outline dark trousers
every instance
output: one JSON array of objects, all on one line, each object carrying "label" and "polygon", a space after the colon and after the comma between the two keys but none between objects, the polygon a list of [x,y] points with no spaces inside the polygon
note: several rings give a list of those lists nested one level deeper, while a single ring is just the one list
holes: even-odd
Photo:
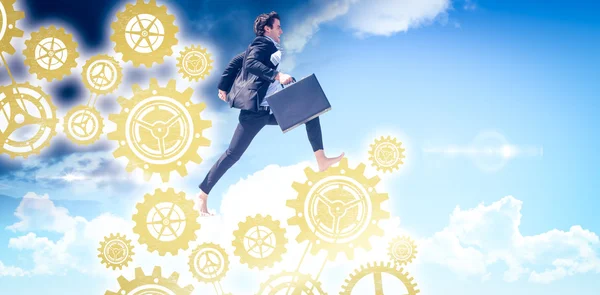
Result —
[{"label": "dark trousers", "polygon": [[[239,117],[239,122],[230,143],[229,147],[212,167],[199,187],[204,192],[208,194],[223,175],[231,166],[237,162],[248,147],[253,139],[265,125],[278,125],[278,124],[273,114],[269,114],[269,111],[260,111],[256,112],[241,110]],[[319,116],[305,123],[308,138],[314,152],[323,148],[322,135]]]}]

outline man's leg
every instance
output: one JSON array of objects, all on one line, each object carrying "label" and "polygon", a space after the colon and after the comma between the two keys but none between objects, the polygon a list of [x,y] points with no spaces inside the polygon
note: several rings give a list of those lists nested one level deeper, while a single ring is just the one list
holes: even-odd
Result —
[{"label": "man's leg", "polygon": [[214,186],[229,168],[233,166],[241,157],[259,131],[266,125],[266,117],[263,117],[249,114],[247,119],[241,111],[240,116],[240,120],[235,131],[228,148],[212,167],[202,182],[198,187],[202,190],[198,197],[204,202],[201,206],[201,213],[208,214],[207,201],[208,195]]},{"label": "man's leg", "polygon": [[[314,153],[317,160],[318,166],[320,171],[325,171],[329,167],[334,164],[340,161],[343,157],[344,153],[336,157],[330,158],[326,157],[324,153],[324,149],[323,144],[321,127],[319,117],[315,117],[307,122],[305,124],[307,135],[308,138]],[[269,125],[278,125],[277,121],[272,113],[267,123]]]}]

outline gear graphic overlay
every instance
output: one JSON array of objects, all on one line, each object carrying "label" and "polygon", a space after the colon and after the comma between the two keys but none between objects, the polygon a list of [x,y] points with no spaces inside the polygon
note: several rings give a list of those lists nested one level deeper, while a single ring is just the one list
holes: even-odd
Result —
[{"label": "gear graphic overlay", "polygon": [[131,240],[127,240],[125,236],[121,236],[118,232],[116,235],[112,234],[111,233],[109,237],[105,237],[103,241],[100,242],[100,248],[98,248],[100,254],[97,256],[101,258],[101,263],[106,265],[107,268],[111,267],[114,271],[117,267],[121,270],[123,266],[127,266],[130,261],[132,261],[132,256],[135,254],[132,250],[134,247],[130,244]]},{"label": "gear graphic overlay", "polygon": [[388,254],[393,262],[398,265],[405,265],[412,262],[418,252],[415,244],[409,237],[404,236],[402,237],[398,237],[392,240],[389,245]]},{"label": "gear graphic overlay", "polygon": [[76,59],[80,56],[77,52],[77,43],[73,41],[72,35],[65,32],[64,28],[57,29],[54,25],[47,28],[42,27],[38,32],[33,32],[30,39],[25,42],[26,47],[23,52],[25,58],[24,63],[29,66],[29,73],[36,74],[38,79],[45,79],[50,82],[55,79],[60,80],[66,75],[71,74],[71,69],[77,66]]},{"label": "gear graphic overlay", "polygon": [[399,165],[403,164],[404,152],[406,150],[401,147],[402,143],[395,140],[397,139],[390,136],[386,138],[382,136],[379,140],[375,138],[375,143],[370,145],[371,149],[369,152],[370,157],[369,158],[372,162],[372,166],[376,167],[377,171],[382,170],[385,172],[389,171],[390,173],[394,169],[399,169]]},{"label": "gear graphic overlay", "polygon": [[[394,267],[389,263],[377,263],[364,265],[353,273],[342,288],[340,295],[363,295],[372,294],[374,289],[376,295],[383,294],[398,294],[415,295],[420,292],[417,288],[417,284],[413,282],[413,278],[401,268]],[[398,280],[404,287],[405,291],[400,287],[395,284],[393,288],[384,289],[384,284],[398,283]],[[388,275],[392,278],[391,282],[386,275]],[[374,275],[372,280],[369,275]]]},{"label": "gear graphic overlay", "polygon": [[101,136],[103,128],[103,118],[97,110],[93,108],[85,106],[77,106],[68,112],[64,120],[64,131],[67,137],[73,142],[82,145],[88,145],[97,141]]},{"label": "gear graphic overlay", "polygon": [[296,225],[300,227],[300,233],[296,239],[299,243],[308,240],[312,244],[311,253],[316,256],[320,250],[328,250],[328,259],[334,262],[339,252],[344,252],[349,260],[353,259],[353,251],[357,246],[368,250],[372,249],[368,239],[374,235],[383,236],[383,230],[378,227],[378,221],[389,217],[389,213],[381,209],[381,203],[388,199],[388,195],[384,193],[377,193],[375,187],[379,180],[377,176],[368,179],[363,174],[366,165],[360,163],[355,170],[348,167],[348,159],[343,157],[338,166],[330,167],[327,171],[317,173],[307,166],[305,173],[308,179],[304,184],[295,182],[291,185],[298,193],[297,199],[287,200],[286,205],[296,210],[296,215],[288,220],[288,225]]},{"label": "gear graphic overlay", "polygon": [[15,53],[15,50],[11,43],[12,38],[17,37],[23,37],[24,32],[16,27],[16,22],[19,20],[24,18],[25,14],[21,11],[15,11],[13,6],[17,0],[0,0],[0,53],[5,52],[11,55]]},{"label": "gear graphic overlay", "polygon": [[30,155],[39,153],[44,147],[49,145],[51,138],[56,135],[56,126],[58,123],[56,116],[56,109],[48,95],[44,93],[40,87],[33,86],[28,83],[23,83],[0,87],[0,153],[6,153],[12,158],[19,156],[26,158]]},{"label": "gear graphic overlay", "polygon": [[125,10],[117,13],[117,20],[111,24],[114,32],[110,39],[115,43],[115,52],[122,53],[122,57],[125,62],[132,61],[137,68],[141,63],[147,67],[151,67],[153,63],[162,63],[165,56],[170,56],[173,52],[172,47],[178,43],[175,35],[179,30],[175,23],[175,16],[167,14],[167,7],[164,5],[158,7],[155,0],[150,0],[147,4],[145,0],[138,0],[135,4],[126,4]]},{"label": "gear graphic overlay", "polygon": [[188,88],[182,93],[177,91],[175,80],[170,80],[165,88],[159,86],[156,79],[151,79],[149,89],[142,89],[137,85],[133,86],[134,95],[130,100],[120,96],[117,101],[122,107],[121,113],[109,115],[109,119],[117,125],[117,130],[108,134],[108,139],[117,141],[119,146],[112,154],[116,157],[127,157],[129,162],[126,168],[129,173],[138,168],[143,169],[145,180],[149,180],[154,173],[159,173],[164,183],[169,181],[171,171],[176,170],[182,177],[187,175],[186,163],[192,161],[198,164],[203,160],[197,153],[199,146],[210,146],[210,141],[202,136],[202,131],[212,126],[211,121],[200,119],[200,113],[205,109],[205,103],[192,104],[191,99],[193,92],[192,88]]},{"label": "gear graphic overlay", "polygon": [[213,60],[210,59],[210,55],[205,48],[198,46],[197,47],[192,45],[191,47],[187,47],[182,51],[180,52],[180,56],[176,59],[178,60],[177,67],[182,75],[190,81],[194,80],[197,81],[201,78],[204,79],[206,75],[208,75],[210,70],[212,69],[212,64]]},{"label": "gear graphic overlay", "polygon": [[229,259],[224,249],[218,245],[211,243],[206,243],[197,247],[190,256],[189,262],[190,270],[193,275],[199,282],[212,283],[219,281],[225,276],[229,268]]},{"label": "gear graphic overlay", "polygon": [[240,257],[240,263],[246,263],[251,268],[256,267],[260,269],[272,266],[277,261],[281,261],[283,253],[287,251],[285,247],[287,240],[285,237],[285,231],[280,225],[280,221],[274,221],[271,216],[264,217],[259,214],[254,217],[247,217],[245,222],[240,222],[237,230],[233,233],[235,238],[232,244],[235,249],[234,254]]},{"label": "gear graphic overlay", "polygon": [[313,279],[308,275],[303,274],[296,272],[284,272],[271,276],[266,282],[262,284],[257,295],[286,295],[290,294],[295,295],[326,295],[322,288],[321,283]]},{"label": "gear graphic overlay", "polygon": [[135,277],[132,281],[127,280],[124,276],[120,276],[117,280],[121,288],[118,292],[106,291],[104,295],[140,295],[144,294],[161,295],[189,295],[194,291],[194,287],[191,284],[184,287],[179,286],[177,282],[179,278],[179,274],[176,272],[172,273],[169,278],[162,277],[162,272],[161,267],[155,266],[153,270],[152,275],[146,276],[141,268],[139,267],[135,269]]},{"label": "gear graphic overlay", "polygon": [[82,68],[82,80],[86,88],[93,93],[100,94],[108,94],[117,89],[121,82],[123,77],[122,68],[114,58],[103,54],[90,58]]},{"label": "gear graphic overlay", "polygon": [[147,244],[149,252],[158,251],[159,255],[165,256],[167,252],[176,255],[180,249],[188,249],[190,241],[194,241],[197,237],[195,232],[200,229],[200,225],[197,221],[199,214],[194,208],[194,202],[185,198],[185,194],[181,192],[177,194],[173,188],[168,188],[165,192],[157,188],[153,194],[145,194],[144,201],[136,205],[137,213],[133,215],[132,219],[136,224],[133,229],[134,233],[139,235],[139,244]]}]

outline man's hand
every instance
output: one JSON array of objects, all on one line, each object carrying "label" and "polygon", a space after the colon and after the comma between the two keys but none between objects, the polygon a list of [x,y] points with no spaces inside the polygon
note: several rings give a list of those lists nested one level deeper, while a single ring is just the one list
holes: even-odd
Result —
[{"label": "man's hand", "polygon": [[219,89],[218,92],[218,97],[222,100],[226,102],[227,102],[227,92],[224,91]]},{"label": "man's hand", "polygon": [[290,75],[286,74],[280,72],[277,76],[276,78],[281,84],[286,85],[292,82],[293,82],[292,77]]}]

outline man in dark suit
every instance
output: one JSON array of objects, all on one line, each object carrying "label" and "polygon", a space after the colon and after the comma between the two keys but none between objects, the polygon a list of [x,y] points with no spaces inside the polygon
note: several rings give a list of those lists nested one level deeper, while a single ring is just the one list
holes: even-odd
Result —
[{"label": "man in dark suit", "polygon": [[[247,50],[248,54],[244,63],[245,51],[233,58],[223,73],[218,86],[220,99],[229,103],[231,107],[240,108],[239,121],[229,147],[212,167],[199,187],[201,191],[198,195],[200,203],[200,210],[203,216],[210,215],[207,206],[208,195],[213,187],[227,170],[238,161],[253,139],[265,125],[279,125],[264,98],[280,89],[282,84],[286,85],[292,82],[292,76],[276,70],[282,59],[282,53],[280,45],[280,36],[283,32],[281,28],[280,19],[276,11],[268,14],[262,14],[257,17],[254,24],[255,38]],[[308,138],[317,161],[320,172],[324,170],[343,159],[344,153],[334,158],[329,158],[324,155],[321,128],[319,118],[317,117],[305,123]],[[248,84],[235,85],[241,91],[234,97],[229,92],[235,82],[240,83],[236,78],[243,67],[247,74]]]}]

